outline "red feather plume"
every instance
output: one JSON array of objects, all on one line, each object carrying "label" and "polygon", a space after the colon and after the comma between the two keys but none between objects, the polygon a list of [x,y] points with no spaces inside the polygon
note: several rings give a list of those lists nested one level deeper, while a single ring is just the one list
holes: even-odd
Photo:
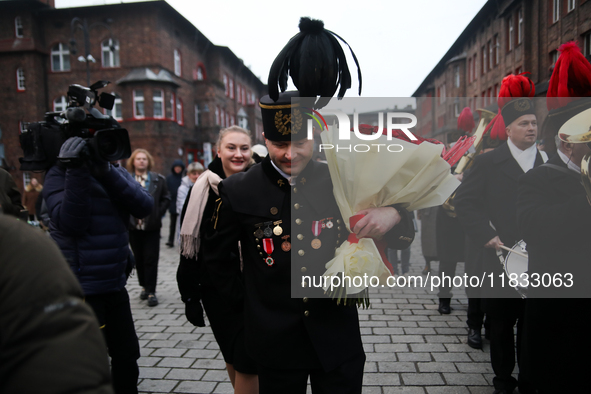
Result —
[{"label": "red feather plume", "polygon": [[581,52],[577,44],[573,40],[560,46],[559,50],[561,54],[557,61],[553,72],[549,82],[547,97],[547,108],[551,110],[562,107],[577,98],[591,96],[591,65]]},{"label": "red feather plume", "polygon": [[469,133],[474,129],[475,125],[475,124],[472,112],[470,108],[469,107],[465,107],[458,118],[458,129],[461,130],[466,131],[464,132]]}]

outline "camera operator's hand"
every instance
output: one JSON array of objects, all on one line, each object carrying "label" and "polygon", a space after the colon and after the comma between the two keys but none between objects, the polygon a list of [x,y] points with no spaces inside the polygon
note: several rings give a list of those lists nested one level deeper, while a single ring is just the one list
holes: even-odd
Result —
[{"label": "camera operator's hand", "polygon": [[106,175],[110,168],[110,163],[100,157],[97,152],[91,150],[90,156],[87,161],[87,165],[92,175],[96,178],[100,178]]},{"label": "camera operator's hand", "polygon": [[81,154],[86,145],[86,141],[80,137],[70,137],[65,141],[61,147],[60,152],[58,158],[66,167],[71,168],[76,168],[80,167],[83,163],[81,156]]}]

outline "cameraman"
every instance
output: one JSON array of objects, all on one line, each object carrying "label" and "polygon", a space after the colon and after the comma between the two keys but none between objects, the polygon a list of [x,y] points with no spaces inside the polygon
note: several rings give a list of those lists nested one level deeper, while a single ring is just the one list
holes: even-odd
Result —
[{"label": "cameraman", "polygon": [[137,393],[139,345],[132,317],[128,294],[125,288],[127,278],[131,269],[131,258],[128,243],[127,226],[130,214],[141,219],[151,213],[154,199],[122,168],[101,159],[82,138],[75,136],[66,140],[61,147],[58,163],[50,168],[46,176],[44,194],[51,220],[50,227],[51,235],[59,246],[80,283],[85,295],[85,301],[94,309],[105,338],[111,359],[111,371],[115,393]]}]

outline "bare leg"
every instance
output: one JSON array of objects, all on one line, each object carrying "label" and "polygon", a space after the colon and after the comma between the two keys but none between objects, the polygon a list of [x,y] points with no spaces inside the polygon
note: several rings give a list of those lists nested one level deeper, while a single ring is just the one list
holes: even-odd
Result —
[{"label": "bare leg", "polygon": [[259,390],[258,375],[251,374],[247,374],[236,371],[235,374],[235,380],[236,384],[234,394],[258,394]]},{"label": "bare leg", "polygon": [[230,364],[226,363],[226,367],[231,383],[233,387],[235,387],[236,373],[235,369],[234,369],[232,364]]}]

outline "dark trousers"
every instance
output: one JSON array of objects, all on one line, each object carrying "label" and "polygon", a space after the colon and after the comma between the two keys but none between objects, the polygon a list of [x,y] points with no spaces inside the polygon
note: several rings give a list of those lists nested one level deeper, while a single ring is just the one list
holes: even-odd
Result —
[{"label": "dark trousers", "polygon": [[448,280],[443,281],[443,275],[451,278],[451,283],[453,283],[453,278],[455,275],[457,262],[452,260],[444,260],[440,261],[439,268],[439,277],[442,279],[442,283],[439,288],[438,297],[441,298],[451,298],[452,294],[451,292],[453,285],[450,285],[450,281]]},{"label": "dark trousers", "polygon": [[484,319],[484,313],[481,308],[481,298],[468,298],[467,320],[467,324],[469,328],[480,331],[483,325]]},{"label": "dark trousers", "polygon": [[[496,317],[486,317],[490,325],[490,350],[491,362],[494,373],[493,384],[496,389],[506,389],[511,391],[519,385],[520,388],[527,387],[526,380],[520,364],[521,344],[521,338],[523,331],[523,319],[514,317],[504,318],[500,318]],[[517,381],[511,376],[515,365],[515,360],[517,352],[517,361],[520,366],[519,380]],[[516,344],[514,338],[514,327],[517,322],[517,327]]]},{"label": "dark trousers", "polygon": [[344,363],[337,368],[328,372],[321,369],[294,369],[288,370],[268,368],[258,365],[259,383],[259,394],[306,394],[308,377],[309,375],[313,394],[362,394],[363,371],[365,362],[365,354],[359,354],[358,356]]},{"label": "dark trousers", "polygon": [[137,360],[140,356],[139,344],[135,330],[131,312],[128,293],[125,288],[117,292],[98,295],[89,295],[85,297],[85,302],[92,307],[97,318],[107,345],[108,351],[111,358],[111,370],[113,386],[116,394],[138,393],[137,386],[139,371]]},{"label": "dark trousers", "polygon": [[168,241],[167,243],[172,245],[174,244],[174,240],[176,233],[176,225],[177,219],[179,215],[175,213],[170,213],[170,221],[169,234]]},{"label": "dark trousers", "polygon": [[131,230],[129,233],[130,245],[135,257],[138,280],[140,285],[145,289],[147,293],[155,293],[157,280],[160,242],[160,230],[149,231]]}]

